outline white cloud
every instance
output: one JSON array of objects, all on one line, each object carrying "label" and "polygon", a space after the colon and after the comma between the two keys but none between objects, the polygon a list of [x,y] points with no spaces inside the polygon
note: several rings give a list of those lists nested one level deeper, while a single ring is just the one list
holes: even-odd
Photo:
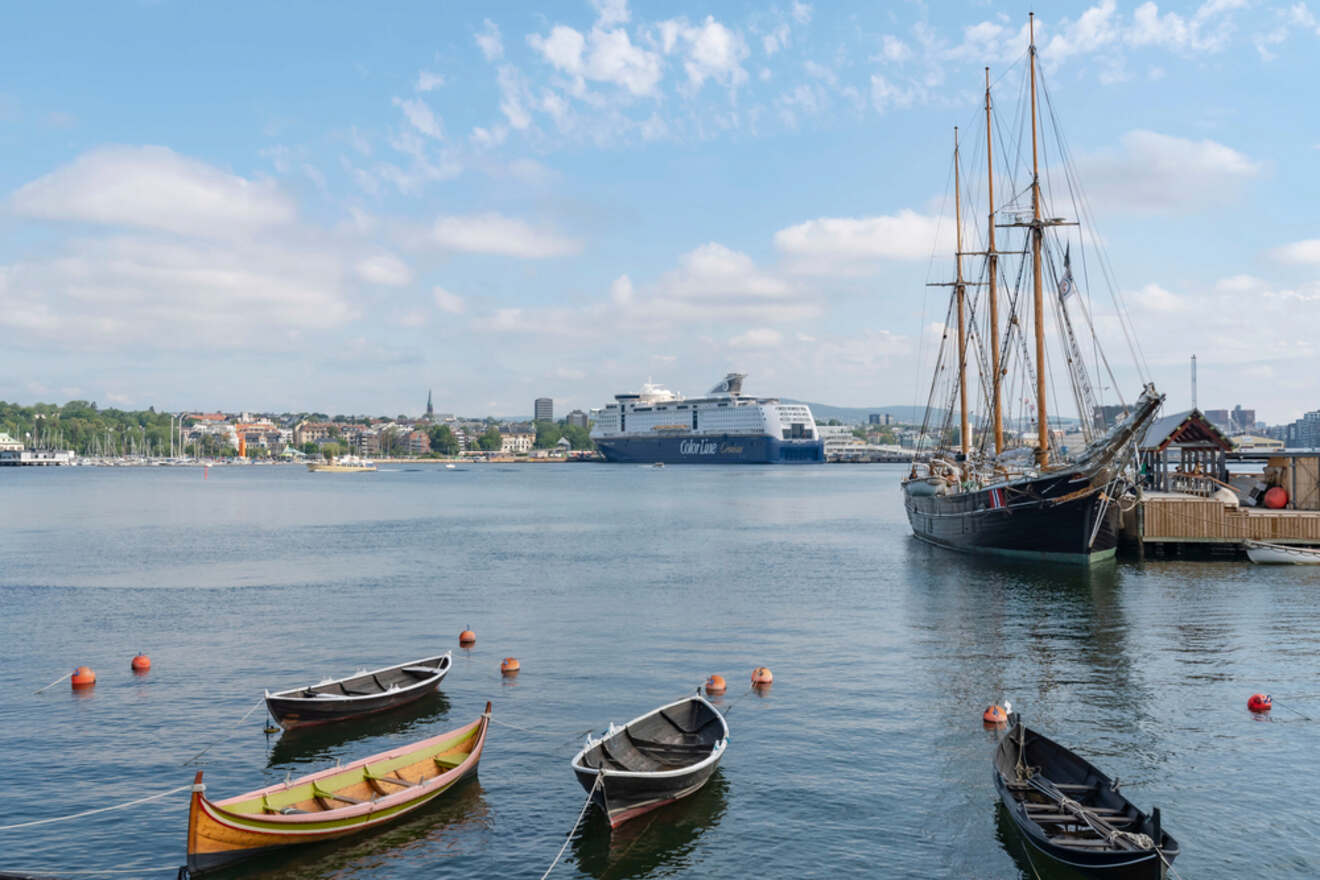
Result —
[{"label": "white cloud", "polygon": [[892,35],[885,34],[882,39],[881,56],[888,62],[901,63],[910,59],[912,55],[912,50],[904,41]]},{"label": "white cloud", "polygon": [[1131,24],[1124,36],[1126,44],[1137,47],[1156,46],[1182,52],[1217,52],[1226,46],[1233,32],[1234,27],[1230,14],[1247,6],[1247,0],[1206,0],[1189,19],[1174,12],[1160,13],[1156,2],[1145,2],[1134,11]]},{"label": "white cloud", "polygon": [[1275,249],[1269,255],[1274,259],[1285,262],[1303,264],[1320,264],[1320,239],[1309,239],[1290,243]]},{"label": "white cloud", "polygon": [[1134,130],[1122,135],[1118,149],[1105,150],[1080,157],[1078,161],[1079,173],[1093,202],[1113,210],[1146,213],[1177,213],[1231,201],[1243,184],[1261,174],[1261,165],[1235,149],[1211,140],[1195,141],[1144,130]]},{"label": "white cloud", "polygon": [[728,339],[729,346],[733,348],[765,348],[778,346],[784,338],[780,332],[771,328],[752,328],[741,334]]},{"label": "white cloud", "polygon": [[549,230],[537,229],[518,219],[506,217],[494,212],[476,215],[438,217],[431,228],[426,240],[445,249],[471,253],[509,256],[524,258],[547,258],[577,253],[582,246],[579,242]]},{"label": "white cloud", "polygon": [[791,7],[791,12],[794,19],[798,24],[805,25],[809,23],[812,17],[813,7],[809,4],[797,0],[793,0]]},{"label": "white cloud", "polygon": [[547,36],[533,34],[528,36],[527,43],[556,69],[575,78],[613,84],[625,89],[634,96],[650,95],[654,93],[662,74],[660,59],[657,54],[633,43],[622,27],[607,27],[613,21],[603,16],[586,36],[575,29],[564,25],[555,25]]},{"label": "white cloud", "polygon": [[699,90],[708,78],[730,88],[735,88],[748,80],[748,75],[740,63],[750,55],[743,36],[708,15],[704,22],[694,26],[681,18],[660,23],[663,49],[667,55],[681,44],[687,49],[683,65],[691,86]]},{"label": "white cloud", "polygon": [[765,54],[771,56],[788,47],[790,40],[790,29],[787,24],[782,22],[762,36],[762,47]]},{"label": "white cloud", "polygon": [[433,298],[437,307],[442,311],[452,314],[462,314],[466,307],[464,299],[459,295],[452,293],[441,287],[437,286],[432,289]]},{"label": "white cloud", "polygon": [[415,86],[415,90],[423,93],[432,91],[444,85],[445,80],[443,75],[423,70],[419,72]]},{"label": "white cloud", "polygon": [[925,96],[924,90],[914,85],[904,86],[896,85],[880,74],[873,74],[870,79],[870,97],[871,103],[875,110],[882,114],[888,110],[896,108],[901,109],[912,105]]},{"label": "white cloud", "polygon": [[520,72],[513,65],[502,65],[497,72],[497,83],[501,94],[500,109],[508,121],[510,126],[517,130],[525,130],[531,126],[532,121],[528,107],[530,100],[530,92]]},{"label": "white cloud", "polygon": [[397,97],[393,99],[394,105],[400,107],[411,126],[423,134],[434,139],[444,139],[442,125],[428,104],[421,100],[413,98],[403,99]]},{"label": "white cloud", "polygon": [[634,288],[630,278],[626,274],[620,276],[611,283],[609,291],[611,300],[617,305],[622,306],[628,305],[632,302],[634,294]]},{"label": "white cloud", "polygon": [[292,223],[296,214],[293,202],[271,181],[252,181],[158,146],[110,146],[87,151],[72,162],[18,189],[9,200],[14,212],[27,217],[153,229],[180,234],[229,237]]},{"label": "white cloud", "polygon": [[489,62],[503,57],[504,51],[499,27],[488,18],[483,21],[483,29],[475,35],[475,40],[485,59]]},{"label": "white cloud", "polygon": [[598,12],[598,24],[603,27],[628,23],[630,16],[626,0],[592,0],[592,4]]},{"label": "white cloud", "polygon": [[412,271],[406,263],[393,254],[378,254],[358,261],[355,270],[358,277],[369,284],[385,286],[404,286],[410,284],[413,279]]},{"label": "white cloud", "polygon": [[904,210],[897,214],[855,218],[818,218],[779,230],[773,238],[776,248],[791,259],[795,271],[817,274],[852,274],[860,262],[888,259],[903,260],[927,259],[934,252],[953,249],[952,223],[941,223],[940,218]]}]

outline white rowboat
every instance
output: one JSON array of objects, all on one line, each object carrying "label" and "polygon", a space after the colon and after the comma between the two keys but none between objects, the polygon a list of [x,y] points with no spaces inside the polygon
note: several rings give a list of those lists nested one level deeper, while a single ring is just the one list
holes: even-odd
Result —
[{"label": "white rowboat", "polygon": [[1245,541],[1244,546],[1251,562],[1258,564],[1320,564],[1320,548],[1285,545],[1256,541]]}]

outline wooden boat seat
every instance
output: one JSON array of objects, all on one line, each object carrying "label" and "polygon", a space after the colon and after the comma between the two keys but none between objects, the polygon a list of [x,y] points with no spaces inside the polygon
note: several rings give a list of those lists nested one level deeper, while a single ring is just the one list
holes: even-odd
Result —
[{"label": "wooden boat seat", "polygon": [[378,692],[370,691],[366,691],[351,689],[340,683],[340,687],[344,694],[351,696],[363,696],[374,695]]},{"label": "wooden boat seat", "polygon": [[[1070,813],[1033,813],[1029,818],[1038,824],[1085,824],[1085,820],[1080,816]],[[1096,816],[1103,819],[1106,824],[1116,827],[1132,824],[1133,818],[1126,816]]]},{"label": "wooden boat seat", "polygon": [[415,666],[407,666],[402,668],[404,672],[429,676],[436,674],[441,670],[435,667]]},{"label": "wooden boat seat", "polygon": [[433,760],[436,765],[443,770],[451,769],[460,765],[467,756],[465,755],[462,757],[449,757],[433,756]]},{"label": "wooden boat seat", "polygon": [[[1057,783],[1053,783],[1061,792],[1083,793],[1093,791],[1098,788],[1098,784],[1087,784]],[[1035,787],[1028,783],[1017,783],[1011,782],[1006,784],[1010,791],[1036,791]]]},{"label": "wooden boat seat", "polygon": [[399,786],[407,788],[420,784],[420,781],[416,782],[409,781],[396,775],[379,775],[367,772],[363,775],[371,782],[387,782]]},{"label": "wooden boat seat", "polygon": [[[1100,816],[1121,815],[1123,811],[1115,808],[1093,807],[1082,803],[1083,808],[1092,813]],[[1052,803],[1045,804],[1025,803],[1024,807],[1029,813],[1033,811],[1049,812],[1057,810],[1057,805]]]},{"label": "wooden boat seat", "polygon": [[336,800],[353,805],[365,803],[365,801],[325,790],[319,787],[319,785],[313,785],[313,796],[319,800],[323,799]]},{"label": "wooden boat seat", "polygon": [[1061,846],[1076,848],[1082,848],[1105,849],[1115,848],[1109,841],[1097,838],[1071,838],[1060,835],[1055,837],[1050,838],[1051,842]]}]

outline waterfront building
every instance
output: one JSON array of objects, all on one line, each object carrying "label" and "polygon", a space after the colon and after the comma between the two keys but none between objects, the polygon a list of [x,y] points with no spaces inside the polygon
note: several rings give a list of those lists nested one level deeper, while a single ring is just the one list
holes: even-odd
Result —
[{"label": "waterfront building", "polygon": [[534,421],[553,421],[553,399],[549,398],[537,398],[534,402]]},{"label": "waterfront building", "polygon": [[331,437],[332,433],[339,430],[340,426],[330,422],[321,422],[303,421],[294,427],[293,436],[295,444],[301,446],[309,442],[318,443]]},{"label": "waterfront building", "polygon": [[526,454],[530,452],[535,442],[535,433],[508,433],[502,435],[500,454]]},{"label": "waterfront building", "polygon": [[406,447],[408,454],[416,456],[430,453],[431,449],[428,433],[415,429],[406,436]]},{"label": "waterfront building", "polygon": [[566,421],[567,425],[584,429],[589,428],[589,418],[587,414],[579,409],[574,409],[567,414]]},{"label": "waterfront building", "polygon": [[1234,431],[1243,432],[1252,430],[1256,424],[1256,413],[1254,409],[1244,409],[1240,404],[1236,404],[1231,414],[1232,424]]},{"label": "waterfront building", "polygon": [[24,447],[23,443],[14,439],[6,433],[0,431],[0,452],[16,452],[21,451]]}]

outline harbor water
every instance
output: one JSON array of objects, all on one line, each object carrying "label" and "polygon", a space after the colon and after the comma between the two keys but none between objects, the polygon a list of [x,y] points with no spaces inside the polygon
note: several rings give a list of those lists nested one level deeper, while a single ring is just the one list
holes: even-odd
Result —
[{"label": "harbor water", "polygon": [[[539,877],[559,850],[584,800],[567,764],[586,733],[689,693],[712,672],[726,676],[731,741],[720,771],[701,793],[611,832],[594,810],[573,837],[552,877],[869,877],[1030,878],[998,816],[990,762],[997,734],[982,727],[981,710],[1006,698],[1036,727],[1122,780],[1124,792],[1143,809],[1157,804],[1184,851],[1174,866],[1184,878],[1310,878],[1320,873],[1320,790],[1313,783],[1320,702],[1320,571],[1229,562],[1121,561],[1088,571],[968,559],[915,542],[902,513],[898,466],[763,467],[570,465],[387,466],[373,474],[319,475],[287,467],[117,468],[11,469],[0,478],[0,826],[74,813],[186,786],[200,768],[211,796],[220,799],[469,723],[491,699],[495,717],[477,779],[383,832],[304,848],[246,864],[228,876],[283,878]],[[171,879],[184,860],[187,794],[64,823],[0,832],[0,871]],[[261,693],[454,649],[455,665],[438,695],[401,712],[300,734],[265,734]],[[99,676],[93,690],[32,692],[81,663]],[[1244,708],[1251,692],[1273,692],[1273,715],[1259,720]],[[769,692],[749,694],[746,681],[758,664],[775,672]],[[128,663],[139,650],[152,656],[151,672],[135,677]],[[479,638],[470,651],[458,648],[457,633],[470,626]],[[518,678],[500,678],[503,657],[521,660]]]}]

